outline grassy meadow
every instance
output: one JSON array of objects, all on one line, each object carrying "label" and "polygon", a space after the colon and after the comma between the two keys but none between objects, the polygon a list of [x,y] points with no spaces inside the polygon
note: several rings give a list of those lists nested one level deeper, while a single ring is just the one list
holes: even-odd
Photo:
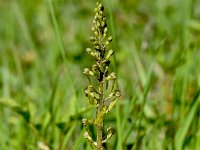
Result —
[{"label": "grassy meadow", "polygon": [[[83,68],[91,66],[94,60],[84,50],[92,45],[88,38],[92,35],[91,27],[96,0],[0,0],[0,150],[91,150],[91,146],[83,137],[84,130],[81,120],[86,117],[91,119],[95,117],[95,109],[91,108],[85,95],[84,90],[88,83],[86,77],[82,75]],[[113,36],[112,48],[116,51],[111,61],[111,67],[117,74],[117,86],[121,92],[121,96],[113,110],[104,117],[105,131],[107,126],[113,126],[117,131],[104,147],[109,150],[200,150],[200,0],[128,0],[124,1],[116,0],[101,0],[105,8],[109,31],[109,35]],[[91,126],[92,136],[96,136],[96,129]]]}]

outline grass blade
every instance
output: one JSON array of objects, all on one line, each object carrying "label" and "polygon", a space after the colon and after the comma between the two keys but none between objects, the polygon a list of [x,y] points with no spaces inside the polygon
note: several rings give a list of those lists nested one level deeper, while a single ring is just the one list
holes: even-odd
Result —
[{"label": "grass blade", "polygon": [[200,89],[199,89],[196,95],[193,100],[194,102],[192,106],[191,107],[190,111],[186,117],[183,121],[177,132],[175,136],[175,149],[177,150],[181,150],[184,143],[184,139],[185,139],[190,126],[191,126],[192,122],[193,119],[196,112],[197,112],[200,101],[199,97],[200,91]]}]

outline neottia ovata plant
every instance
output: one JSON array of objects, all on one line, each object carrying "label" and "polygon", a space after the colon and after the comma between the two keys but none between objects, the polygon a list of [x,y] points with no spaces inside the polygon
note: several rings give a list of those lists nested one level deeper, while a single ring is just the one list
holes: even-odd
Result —
[{"label": "neottia ovata plant", "polygon": [[[84,134],[84,138],[88,140],[92,147],[100,150],[104,149],[102,145],[108,141],[111,137],[114,132],[114,128],[108,126],[106,135],[103,135],[103,121],[104,115],[108,113],[112,109],[116,102],[116,99],[121,96],[119,90],[115,90],[116,73],[110,71],[109,67],[110,63],[110,59],[114,52],[113,50],[108,48],[109,45],[112,41],[112,36],[107,36],[108,30],[106,21],[106,17],[104,15],[104,8],[102,4],[97,2],[95,10],[95,15],[94,17],[92,30],[95,36],[90,37],[90,41],[94,44],[94,48],[87,48],[86,51],[88,53],[95,59],[95,63],[89,68],[84,69],[83,73],[87,78],[89,80],[89,84],[85,90],[85,94],[88,98],[89,102],[96,110],[96,117],[94,120],[84,119],[82,121],[83,125],[85,126],[86,130]],[[95,140],[92,139],[91,134],[89,130],[88,125],[94,125],[97,130],[97,139]]]}]

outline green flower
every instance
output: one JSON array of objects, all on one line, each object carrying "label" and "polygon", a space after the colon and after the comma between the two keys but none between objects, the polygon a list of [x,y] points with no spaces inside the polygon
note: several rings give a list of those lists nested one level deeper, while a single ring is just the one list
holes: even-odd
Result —
[{"label": "green flower", "polygon": [[[110,139],[115,130],[111,127],[107,128],[107,136],[103,135],[103,119],[105,114],[109,112],[113,108],[115,104],[117,99],[121,95],[119,90],[115,90],[114,86],[116,78],[116,73],[110,71],[109,67],[110,63],[110,59],[114,53],[113,49],[108,50],[108,46],[112,41],[112,37],[110,36],[107,37],[108,29],[106,19],[104,15],[104,8],[101,3],[97,3],[95,10],[95,17],[94,15],[92,30],[94,35],[90,37],[90,40],[93,44],[93,48],[86,48],[86,52],[90,55],[95,59],[95,63],[89,68],[85,68],[82,73],[86,76],[89,81],[89,85],[85,90],[85,94],[88,99],[90,105],[96,109],[96,119],[88,121],[86,118],[81,121],[86,129],[84,136],[88,140],[91,145],[99,150],[103,149],[102,144],[106,142]],[[92,124],[92,125],[96,126],[97,132],[97,140],[96,142],[91,138],[89,129],[87,128],[88,124]],[[107,88],[109,84],[112,88]],[[105,93],[109,93],[111,94],[106,95]],[[109,92],[105,91],[109,89]],[[103,139],[104,136],[107,139]],[[94,82],[99,84],[92,83]]]}]

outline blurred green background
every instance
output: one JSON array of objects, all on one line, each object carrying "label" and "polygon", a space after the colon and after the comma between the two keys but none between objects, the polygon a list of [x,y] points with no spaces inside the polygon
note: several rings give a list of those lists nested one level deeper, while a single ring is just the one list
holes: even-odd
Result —
[{"label": "blurred green background", "polygon": [[[91,65],[93,60],[84,52],[85,48],[92,46],[88,39],[92,34],[91,30],[96,0],[0,0],[0,150],[46,150],[50,149],[61,150],[90,150],[91,148],[83,136],[84,129],[81,123],[81,119],[86,117],[91,119],[95,117],[95,110],[90,107],[83,91],[87,84],[87,80],[82,74],[83,68]],[[109,150],[129,150],[133,149],[152,150],[180,150],[184,149],[191,150],[200,150],[200,100],[199,96],[200,90],[200,0],[129,0],[123,1],[117,0],[103,1],[109,28],[109,34],[113,36],[112,48],[116,51],[111,64],[113,70],[118,74],[118,85],[122,95],[118,101],[116,106],[105,118],[105,127],[112,125],[116,130],[116,135],[104,146]],[[94,137],[95,129],[91,127]]]}]

